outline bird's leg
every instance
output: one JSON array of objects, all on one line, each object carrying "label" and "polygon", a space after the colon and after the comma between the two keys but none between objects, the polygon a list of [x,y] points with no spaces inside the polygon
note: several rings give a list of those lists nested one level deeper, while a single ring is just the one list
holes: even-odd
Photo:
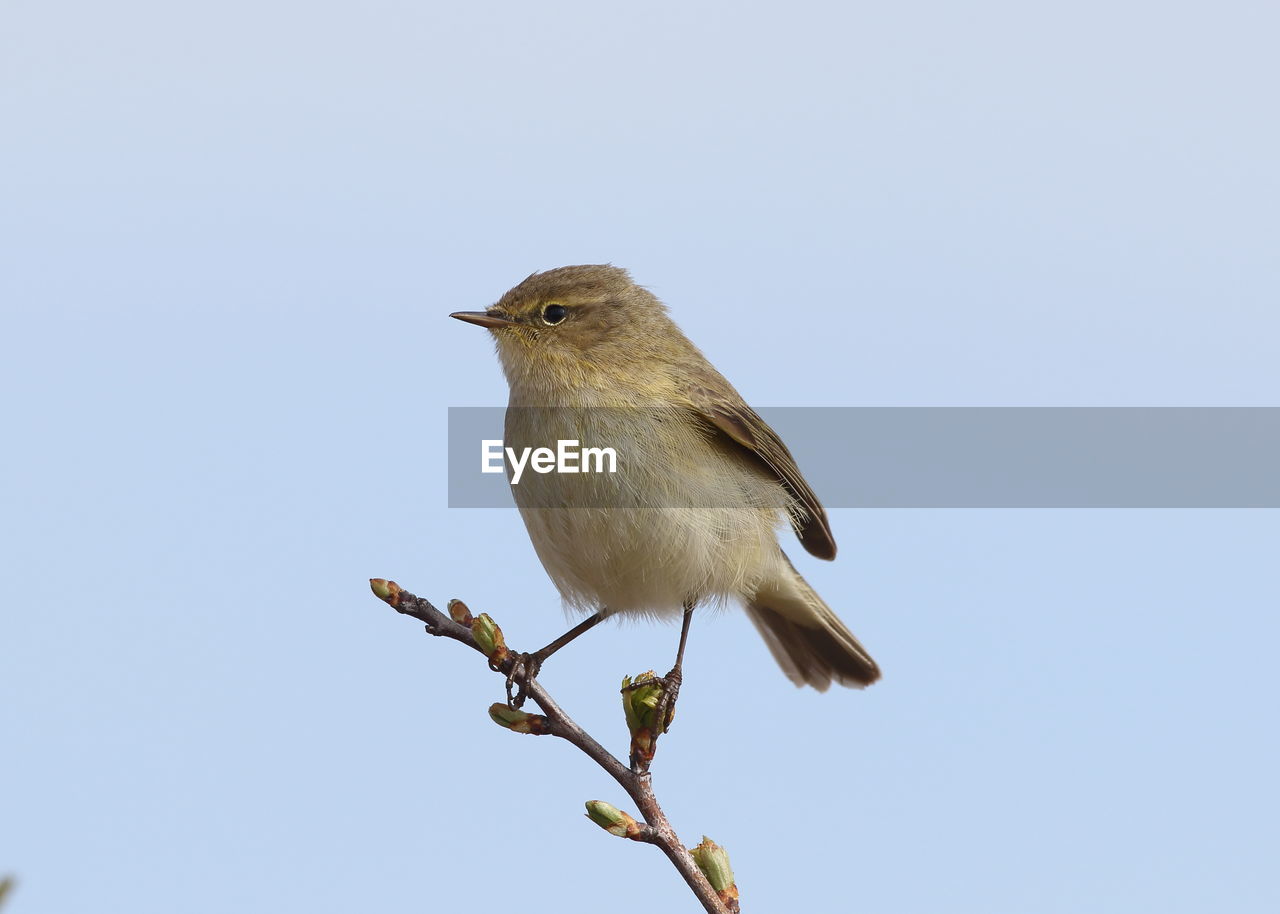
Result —
[{"label": "bird's leg", "polygon": [[694,605],[692,602],[685,602],[681,631],[675,663],[672,669],[663,677],[664,691],[659,708],[664,725],[664,733],[669,727],[672,719],[682,680],[682,671],[683,657],[688,637]]},{"label": "bird's leg", "polygon": [[507,703],[510,708],[516,709],[522,706],[527,698],[528,684],[535,680],[544,661],[553,654],[602,621],[608,614],[607,609],[601,609],[572,628],[539,650],[532,653],[519,652],[515,654],[506,678]]}]

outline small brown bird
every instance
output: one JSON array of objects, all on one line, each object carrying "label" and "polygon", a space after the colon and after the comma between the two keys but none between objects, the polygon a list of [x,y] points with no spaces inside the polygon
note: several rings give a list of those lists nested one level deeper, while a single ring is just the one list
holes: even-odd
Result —
[{"label": "small brown bird", "polygon": [[527,678],[532,678],[545,658],[606,617],[617,614],[684,615],[676,667],[669,676],[677,688],[691,613],[698,604],[740,601],[786,675],[798,685],[863,687],[875,681],[881,672],[862,645],[792,566],[777,542],[777,529],[788,520],[806,549],[819,558],[834,559],[836,547],[825,512],[783,442],[669,318],[663,302],[612,265],[567,266],[529,276],[485,312],[458,312],[450,316],[490,329],[510,388],[504,444],[517,450],[567,440],[614,448],[623,467],[615,474],[526,473],[512,489],[538,556],[568,605],[594,614],[528,659]]}]

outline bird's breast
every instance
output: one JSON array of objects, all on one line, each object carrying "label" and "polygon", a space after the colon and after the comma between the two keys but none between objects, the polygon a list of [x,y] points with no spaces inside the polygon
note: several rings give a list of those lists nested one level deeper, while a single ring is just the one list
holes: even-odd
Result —
[{"label": "bird's breast", "polygon": [[[518,453],[557,455],[546,472],[526,468],[517,481],[508,463],[512,491],[543,565],[568,602],[584,608],[606,607],[619,612],[678,612],[684,601],[740,597],[753,592],[761,576],[775,573],[779,552],[775,533],[792,501],[782,487],[690,413],[677,408],[580,405],[549,407],[512,406],[508,409],[504,444]],[[576,452],[566,466],[558,455]]]}]

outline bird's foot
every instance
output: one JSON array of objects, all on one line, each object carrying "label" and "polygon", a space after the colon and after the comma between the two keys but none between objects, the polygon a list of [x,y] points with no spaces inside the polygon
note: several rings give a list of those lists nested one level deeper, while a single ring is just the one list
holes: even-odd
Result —
[{"label": "bird's foot", "polygon": [[675,667],[664,676],[659,679],[663,687],[663,693],[657,709],[663,722],[663,732],[668,732],[674,716],[676,702],[679,694],[682,681],[682,672],[680,667]]},{"label": "bird's foot", "polygon": [[506,679],[507,706],[512,709],[519,709],[527,700],[530,686],[536,679],[542,664],[542,658],[535,654],[519,652],[513,655]]}]

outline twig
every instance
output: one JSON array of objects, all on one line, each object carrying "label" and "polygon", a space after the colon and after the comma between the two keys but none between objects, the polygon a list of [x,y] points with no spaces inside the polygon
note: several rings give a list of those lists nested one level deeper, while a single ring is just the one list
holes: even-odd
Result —
[{"label": "twig", "polygon": [[[680,841],[656,799],[648,771],[634,771],[611,754],[573,720],[536,680],[528,683],[528,695],[543,712],[546,723],[533,732],[548,733],[564,739],[576,746],[614,778],[635,803],[646,824],[625,835],[635,840],[655,845],[667,856],[706,910],[712,914],[737,914],[736,896],[727,905],[699,868],[688,848]],[[392,581],[371,579],[374,593],[398,611],[424,623],[429,634],[452,639],[488,656],[488,652],[477,641],[471,628],[444,614],[427,600],[402,589]],[[515,654],[508,652],[500,662],[490,664],[492,669],[505,675],[517,661]]]}]

